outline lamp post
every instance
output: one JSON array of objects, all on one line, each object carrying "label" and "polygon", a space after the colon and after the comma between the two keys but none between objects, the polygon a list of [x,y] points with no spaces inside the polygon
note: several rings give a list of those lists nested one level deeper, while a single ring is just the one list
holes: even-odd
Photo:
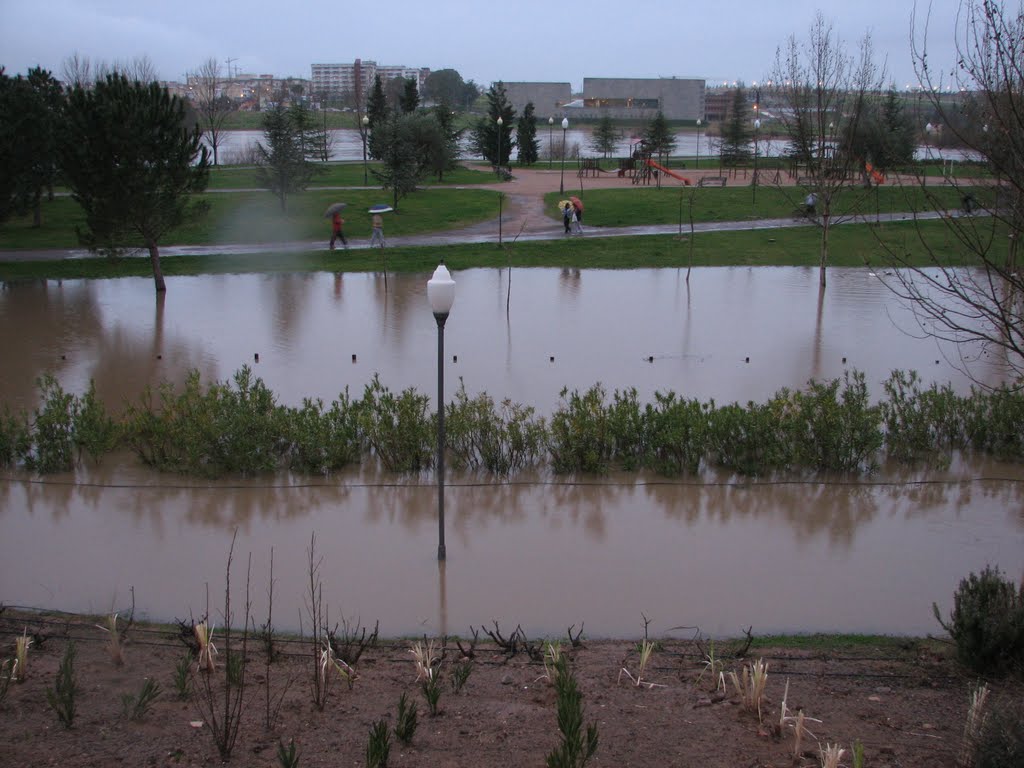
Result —
[{"label": "lamp post", "polygon": [[565,158],[566,136],[566,132],[570,123],[567,118],[563,117],[561,124],[563,132],[563,137],[561,159],[560,193],[560,194],[564,194],[564,170]]},{"label": "lamp post", "polygon": [[548,145],[549,161],[549,171],[552,167],[553,154],[552,147],[552,130],[554,122],[554,118],[550,116],[548,120],[549,130],[549,141]]},{"label": "lamp post", "polygon": [[361,133],[363,154],[364,170],[364,186],[368,185],[367,166],[367,132],[370,120],[365,114],[361,120],[361,124],[362,128]]},{"label": "lamp post", "polygon": [[438,377],[438,427],[437,450],[438,518],[439,529],[438,548],[438,561],[446,560],[444,513],[445,447],[444,396],[444,327],[455,298],[455,284],[449,272],[442,261],[435,270],[427,285],[428,300],[438,328],[438,355],[437,359]]},{"label": "lamp post", "polygon": [[499,116],[496,121],[497,129],[497,146],[498,148],[496,166],[496,172],[499,177],[501,176],[501,158],[502,132],[503,120],[501,116]]},{"label": "lamp post", "polygon": [[697,143],[696,154],[695,167],[699,169],[700,149],[700,132],[702,124],[702,120],[698,118],[696,122],[697,132]]},{"label": "lamp post", "polygon": [[752,185],[752,203],[756,203],[756,195],[758,180],[758,139],[760,124],[760,119],[755,119],[753,123],[754,129],[754,141],[755,145],[754,156],[754,165]]}]

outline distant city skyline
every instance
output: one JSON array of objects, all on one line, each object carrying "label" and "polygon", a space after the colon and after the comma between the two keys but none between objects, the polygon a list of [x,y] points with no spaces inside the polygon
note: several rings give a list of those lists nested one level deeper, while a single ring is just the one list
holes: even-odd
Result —
[{"label": "distant city skyline", "polygon": [[[781,13],[777,4],[740,0],[727,4],[686,4],[673,0],[639,0],[628,4],[600,0],[563,6],[537,0],[520,0],[503,6],[457,0],[430,4],[401,0],[372,5],[308,0],[278,12],[254,13],[251,4],[232,0],[151,4],[128,0],[4,0],[0,4],[0,63],[11,75],[39,65],[60,76],[64,59],[74,54],[109,63],[148,55],[162,80],[180,80],[212,55],[227,69],[228,58],[240,72],[309,78],[312,63],[350,62],[357,58],[410,67],[451,68],[484,87],[495,81],[569,81],[578,92],[584,77],[691,77],[705,79],[709,87],[741,80],[749,85],[769,78],[777,49],[791,34],[803,41],[819,8],[839,33],[851,55],[865,32],[871,32],[878,63],[887,65],[888,81],[901,88],[918,84],[911,62],[911,21],[915,0],[862,0],[858,3],[790,0]],[[945,87],[955,60],[954,33],[959,0],[917,2],[917,39],[923,38],[928,11],[929,66]]]}]

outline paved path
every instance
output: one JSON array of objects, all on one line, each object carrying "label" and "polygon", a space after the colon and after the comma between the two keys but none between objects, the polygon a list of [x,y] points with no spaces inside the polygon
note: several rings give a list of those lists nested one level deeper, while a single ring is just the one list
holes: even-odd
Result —
[{"label": "paved path", "polygon": [[[500,242],[558,240],[566,238],[561,220],[547,214],[542,197],[564,183],[564,194],[585,197],[587,189],[634,187],[629,177],[619,178],[613,173],[580,179],[574,172],[563,176],[557,166],[553,170],[541,169],[517,170],[512,181],[466,186],[475,189],[488,189],[503,192],[506,196],[501,222]],[[313,241],[293,241],[281,243],[160,246],[161,256],[207,256],[278,252],[305,252],[325,249],[325,239]],[[499,243],[499,220],[495,218],[460,229],[428,234],[387,237],[388,247],[491,243]],[[761,230],[813,225],[804,219],[783,218],[724,222],[707,222],[694,225],[694,232]],[[82,258],[92,255],[85,249],[49,249],[45,250],[0,250],[0,262],[46,261]],[[680,234],[678,224],[610,228],[584,227],[584,237],[613,237]],[[856,223],[910,220],[914,216],[908,212],[855,218]],[[682,171],[694,181],[703,176],[719,176],[718,168]],[[743,172],[729,179],[729,185],[748,185],[751,179]],[[368,241],[355,241],[350,237],[350,248],[356,250],[368,248]],[[917,219],[939,219],[940,213],[917,213]],[[681,232],[685,236],[690,231],[687,224]],[[137,255],[149,256],[143,248]],[[324,187],[341,190],[353,187]],[[218,193],[242,190],[217,190]]]}]

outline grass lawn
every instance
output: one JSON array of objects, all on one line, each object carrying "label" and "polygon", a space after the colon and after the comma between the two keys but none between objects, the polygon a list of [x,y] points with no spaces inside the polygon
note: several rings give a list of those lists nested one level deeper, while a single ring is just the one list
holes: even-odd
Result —
[{"label": "grass lawn", "polygon": [[[374,168],[380,168],[379,163],[373,162],[368,163],[368,172],[365,185],[362,161],[358,162],[330,163],[315,164],[317,171],[311,182],[311,187],[326,186],[380,186],[372,172]],[[256,168],[248,166],[217,166],[210,171],[209,189],[250,189],[259,187]],[[460,167],[446,174],[439,183],[434,176],[424,178],[423,186],[481,184],[496,181],[492,174]]]},{"label": "grass lawn", "polygon": [[[689,239],[662,235],[658,236],[604,238],[587,237],[567,240],[522,242],[500,249],[494,244],[396,248],[329,252],[325,249],[303,253],[276,253],[221,256],[169,257],[162,260],[165,276],[227,273],[327,271],[338,272],[378,271],[385,265],[389,271],[429,272],[443,258],[452,270],[480,267],[562,267],[615,269],[638,268],[686,268],[691,256]],[[872,225],[845,225],[832,230],[830,267],[861,267],[867,265],[883,268],[888,261],[883,243],[922,265],[930,263],[929,254],[921,243],[920,232],[938,257],[949,264],[967,264],[942,221]],[[820,231],[810,226],[776,230],[700,233],[693,239],[692,266],[818,266]],[[0,263],[0,280],[33,279],[94,279],[151,275],[147,259],[123,259],[115,262],[100,258],[78,260]]]}]

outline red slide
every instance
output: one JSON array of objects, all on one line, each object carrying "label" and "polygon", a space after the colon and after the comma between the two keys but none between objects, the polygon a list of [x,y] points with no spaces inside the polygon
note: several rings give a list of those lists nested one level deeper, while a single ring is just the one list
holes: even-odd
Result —
[{"label": "red slide", "polygon": [[649,158],[646,162],[647,165],[681,181],[688,186],[692,184],[691,180],[674,172],[654,161]]}]

